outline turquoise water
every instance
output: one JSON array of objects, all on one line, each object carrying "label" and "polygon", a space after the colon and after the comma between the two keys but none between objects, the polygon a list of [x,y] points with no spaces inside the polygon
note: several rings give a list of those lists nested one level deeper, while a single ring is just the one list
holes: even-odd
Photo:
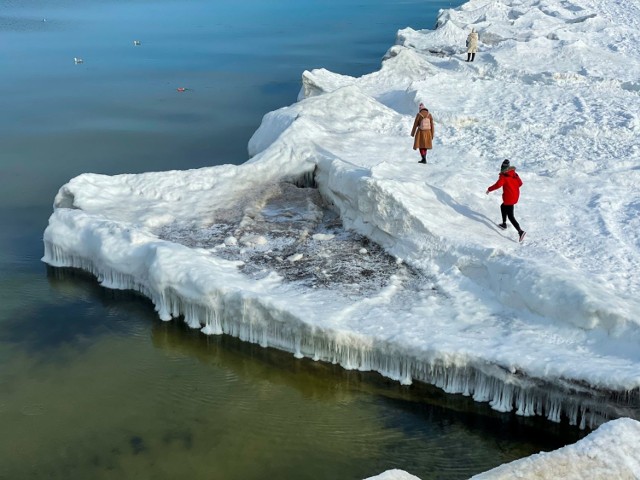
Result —
[{"label": "turquoise water", "polygon": [[393,468],[402,468],[424,479],[462,479],[508,461],[575,441],[582,434],[567,426],[495,413],[486,406],[424,386],[404,387],[375,375],[352,372],[222,337],[207,337],[176,322],[161,323],[149,302],[135,294],[101,289],[93,279],[76,272],[46,269],[42,262],[42,236],[57,188],[83,171],[111,174],[189,168],[246,161],[246,144],[266,112],[295,102],[303,70],[320,67],[357,76],[375,70],[399,27],[431,28],[439,8],[452,6],[447,2],[319,1],[270,0],[237,2],[226,1],[0,0],[0,176],[4,187],[0,191],[0,369],[0,479],[170,478],[217,479],[303,478],[359,479]]}]

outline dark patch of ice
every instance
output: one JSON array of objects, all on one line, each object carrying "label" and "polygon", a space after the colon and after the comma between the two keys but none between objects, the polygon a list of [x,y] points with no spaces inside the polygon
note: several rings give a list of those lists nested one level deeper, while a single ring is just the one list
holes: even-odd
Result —
[{"label": "dark patch of ice", "polygon": [[365,296],[388,285],[393,275],[400,280],[404,290],[421,290],[434,284],[409,266],[398,261],[366,237],[345,229],[339,216],[327,207],[317,189],[301,187],[285,182],[269,186],[256,193],[255,198],[245,201],[234,214],[226,213],[218,216],[208,227],[174,224],[163,228],[158,234],[163,239],[188,246],[210,249],[213,254],[222,258],[244,262],[241,271],[249,277],[259,279],[274,271],[288,281],[306,288],[330,289],[349,296]]}]

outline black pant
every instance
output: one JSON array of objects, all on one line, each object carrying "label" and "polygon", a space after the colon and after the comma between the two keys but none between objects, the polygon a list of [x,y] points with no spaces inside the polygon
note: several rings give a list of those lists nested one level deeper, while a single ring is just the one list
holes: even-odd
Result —
[{"label": "black pant", "polygon": [[514,214],[514,205],[509,205],[501,204],[502,223],[506,225],[506,219],[508,218],[510,222],[519,233],[523,232],[522,231],[519,224],[516,220]]}]

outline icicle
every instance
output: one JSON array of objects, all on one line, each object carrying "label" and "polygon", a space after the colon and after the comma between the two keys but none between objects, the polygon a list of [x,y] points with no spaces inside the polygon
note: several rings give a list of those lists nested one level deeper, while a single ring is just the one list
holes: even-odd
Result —
[{"label": "icicle", "polygon": [[560,422],[560,402],[556,399],[552,399],[549,408],[547,415],[547,417],[550,421],[558,423]]},{"label": "icicle", "polygon": [[585,412],[586,414],[586,408],[583,406],[581,406],[580,411],[581,418],[579,426],[580,429],[585,429],[586,425],[586,417]]}]

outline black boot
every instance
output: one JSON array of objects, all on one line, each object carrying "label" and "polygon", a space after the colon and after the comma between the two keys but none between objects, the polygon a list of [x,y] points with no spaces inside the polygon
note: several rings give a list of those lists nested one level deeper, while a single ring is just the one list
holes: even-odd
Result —
[{"label": "black boot", "polygon": [[469,61],[473,62],[475,58],[475,53],[472,53],[471,56],[471,60]]},{"label": "black boot", "polygon": [[471,56],[471,55],[469,52],[467,55],[467,58],[466,62],[470,62]]},{"label": "black boot", "polygon": [[421,163],[426,164],[426,157],[424,154],[422,157],[421,155],[421,160],[417,163]]}]

